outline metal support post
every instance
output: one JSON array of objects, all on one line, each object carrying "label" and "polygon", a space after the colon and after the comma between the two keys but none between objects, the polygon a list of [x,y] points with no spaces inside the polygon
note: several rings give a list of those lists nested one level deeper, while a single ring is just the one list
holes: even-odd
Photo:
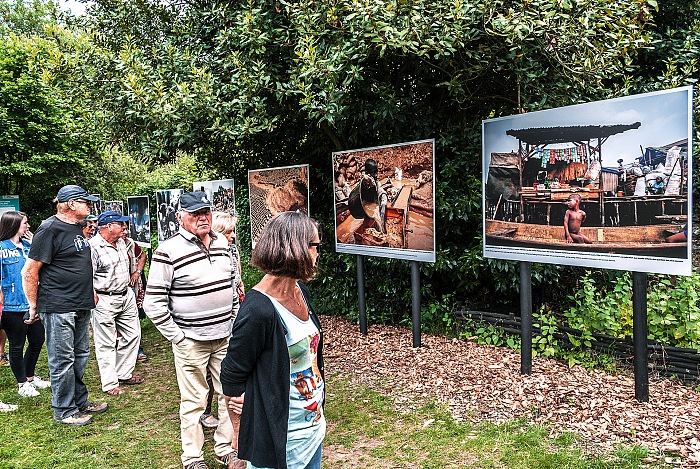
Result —
[{"label": "metal support post", "polygon": [[411,261],[411,274],[412,296],[412,312],[413,334],[413,347],[416,348],[421,347],[421,326],[420,315],[421,305],[420,282],[420,278],[419,265],[417,261]]},{"label": "metal support post", "polygon": [[649,398],[647,337],[648,335],[647,312],[647,273],[641,272],[633,272],[633,340],[634,362],[635,392],[635,398],[640,402],[648,402]]},{"label": "metal support post", "polygon": [[360,255],[357,255],[357,281],[359,314],[360,330],[361,334],[367,335],[367,328],[366,305],[364,282],[364,256]]},{"label": "metal support post", "polygon": [[528,375],[532,373],[532,308],[531,275],[531,263],[526,261],[519,261],[520,279],[520,297],[521,319],[521,374]]}]

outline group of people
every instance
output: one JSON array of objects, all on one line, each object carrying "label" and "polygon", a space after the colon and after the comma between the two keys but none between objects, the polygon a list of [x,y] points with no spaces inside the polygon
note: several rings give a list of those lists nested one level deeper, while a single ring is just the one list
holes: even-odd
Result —
[{"label": "group of people", "polygon": [[[284,212],[274,217],[263,230],[250,262],[266,275],[246,294],[241,277],[240,257],[235,244],[235,218],[227,213],[212,213],[213,204],[202,191],[181,194],[177,212],[179,232],[159,245],[152,257],[142,308],[161,334],[171,342],[180,397],[181,459],[184,469],[207,468],[203,455],[204,426],[214,426],[215,459],[229,468],[278,468],[321,469],[321,443],[325,435],[323,337],[320,323],[310,303],[310,292],[303,282],[314,277],[321,243],[319,225],[302,212]],[[92,327],[103,392],[115,397],[125,391],[122,385],[139,384],[144,380],[134,373],[141,332],[134,288],[143,271],[145,257],[130,252],[125,241],[128,218],[110,210],[93,220],[87,220],[94,198],[78,185],[61,187],[56,198],[57,214],[44,221],[32,238],[25,214],[4,215],[0,221],[3,303],[5,311],[1,319],[10,341],[10,361],[20,386],[34,391],[51,386],[54,420],[69,425],[87,425],[96,413],[107,411],[108,404],[90,402],[83,377],[89,354],[89,323]],[[45,336],[51,383],[33,374]],[[218,395],[218,414],[211,415],[212,395]],[[23,290],[24,302],[18,305],[13,292]],[[17,407],[0,403],[0,410],[13,410]],[[25,340],[30,344],[22,356]]]}]

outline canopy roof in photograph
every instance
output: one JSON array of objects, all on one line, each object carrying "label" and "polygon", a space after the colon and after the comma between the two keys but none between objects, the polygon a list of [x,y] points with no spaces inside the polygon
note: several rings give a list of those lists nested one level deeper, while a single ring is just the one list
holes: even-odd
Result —
[{"label": "canopy roof in photograph", "polygon": [[571,126],[532,128],[527,129],[507,130],[506,134],[531,145],[542,145],[560,143],[577,142],[586,141],[595,138],[604,138],[630,130],[639,128],[641,125],[640,121],[631,124]]}]

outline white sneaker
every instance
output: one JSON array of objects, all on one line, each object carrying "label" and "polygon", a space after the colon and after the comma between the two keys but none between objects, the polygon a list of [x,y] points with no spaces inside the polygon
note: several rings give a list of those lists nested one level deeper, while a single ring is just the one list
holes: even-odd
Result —
[{"label": "white sneaker", "polygon": [[4,402],[0,401],[0,412],[9,412],[17,410],[18,406],[17,405],[2,403]]},{"label": "white sneaker", "polygon": [[51,385],[50,381],[42,380],[39,376],[35,376],[33,380],[28,382],[36,389],[45,389],[51,387]]},{"label": "white sneaker", "polygon": [[18,390],[19,395],[23,397],[35,397],[40,395],[39,393],[30,382],[27,381],[21,385]]}]

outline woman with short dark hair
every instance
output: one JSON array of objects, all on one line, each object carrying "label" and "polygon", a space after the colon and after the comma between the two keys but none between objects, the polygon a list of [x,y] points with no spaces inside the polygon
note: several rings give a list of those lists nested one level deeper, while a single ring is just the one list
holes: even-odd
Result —
[{"label": "woman with short dark hair", "polygon": [[303,213],[285,212],[272,218],[263,230],[252,255],[251,264],[265,273],[263,279],[248,292],[235,321],[226,358],[222,362],[221,381],[234,427],[240,417],[240,430],[234,437],[233,445],[241,459],[250,461],[249,468],[300,469],[321,469],[321,445],[327,429],[323,409],[324,396],[323,337],[320,323],[309,301],[309,290],[302,282],[314,277],[321,242],[318,224]]},{"label": "woman with short dark hair", "polygon": [[[9,352],[10,367],[18,382],[18,393],[24,397],[34,397],[39,395],[38,389],[50,387],[50,382],[42,379],[34,374],[41,349],[45,341],[45,333],[42,321],[25,324],[25,316],[29,311],[29,303],[24,293],[21,272],[29,253],[31,234],[26,214],[18,211],[9,211],[2,214],[0,221],[0,274],[2,286],[2,293],[0,300],[3,306],[2,317],[2,328],[7,334],[10,343]],[[25,353],[24,346],[27,341],[28,345]]]}]

